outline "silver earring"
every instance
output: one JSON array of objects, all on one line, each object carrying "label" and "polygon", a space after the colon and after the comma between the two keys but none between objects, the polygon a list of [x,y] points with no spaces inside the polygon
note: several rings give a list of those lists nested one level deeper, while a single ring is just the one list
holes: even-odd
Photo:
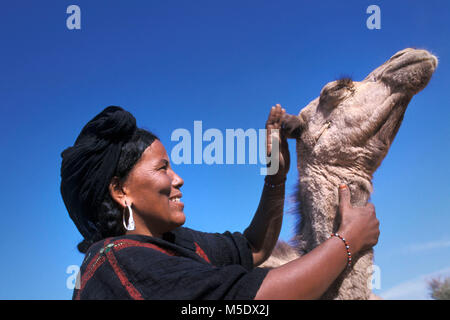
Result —
[{"label": "silver earring", "polygon": [[125,205],[127,206],[129,213],[128,222],[126,225],[125,220],[125,210],[124,208],[123,217],[123,225],[126,230],[131,231],[135,230],[135,225],[133,217],[133,213],[130,205],[128,205],[125,201]]}]

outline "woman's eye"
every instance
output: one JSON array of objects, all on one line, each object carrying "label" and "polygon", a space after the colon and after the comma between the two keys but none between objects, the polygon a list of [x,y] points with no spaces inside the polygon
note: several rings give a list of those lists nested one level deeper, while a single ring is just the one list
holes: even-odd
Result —
[{"label": "woman's eye", "polygon": [[167,161],[161,161],[160,166],[158,170],[167,170],[169,167],[169,162]]}]

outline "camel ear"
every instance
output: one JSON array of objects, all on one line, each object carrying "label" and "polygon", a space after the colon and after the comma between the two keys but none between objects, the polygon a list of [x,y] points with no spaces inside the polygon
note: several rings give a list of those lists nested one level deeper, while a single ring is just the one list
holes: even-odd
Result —
[{"label": "camel ear", "polygon": [[305,122],[302,116],[301,115],[297,116],[288,114],[284,114],[284,115],[282,119],[282,128],[281,130],[283,135],[287,138],[291,138],[295,139],[300,138],[300,137],[305,126]]}]

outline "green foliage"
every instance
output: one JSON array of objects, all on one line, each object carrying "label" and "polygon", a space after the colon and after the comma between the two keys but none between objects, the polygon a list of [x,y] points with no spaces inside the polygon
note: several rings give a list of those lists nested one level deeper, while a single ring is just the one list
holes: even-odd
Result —
[{"label": "green foliage", "polygon": [[450,300],[450,278],[446,278],[444,281],[439,278],[435,279],[433,279],[428,282],[428,287],[431,292],[430,294],[433,299],[438,300]]}]

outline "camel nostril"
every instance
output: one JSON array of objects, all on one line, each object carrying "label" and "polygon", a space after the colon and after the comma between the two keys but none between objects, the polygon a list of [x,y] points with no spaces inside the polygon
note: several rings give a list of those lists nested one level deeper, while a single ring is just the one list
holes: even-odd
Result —
[{"label": "camel nostril", "polygon": [[409,47],[411,48],[407,48],[400,51],[393,55],[390,59],[390,61],[391,61],[398,58],[402,56],[406,53],[417,50],[415,47]]},{"label": "camel nostril", "polygon": [[405,51],[400,51],[402,52],[399,52],[390,58],[390,62],[391,61],[400,57],[401,56],[405,54]]},{"label": "camel nostril", "polygon": [[437,57],[433,56],[432,57],[432,63],[434,68],[436,69],[438,64],[438,61]]}]

